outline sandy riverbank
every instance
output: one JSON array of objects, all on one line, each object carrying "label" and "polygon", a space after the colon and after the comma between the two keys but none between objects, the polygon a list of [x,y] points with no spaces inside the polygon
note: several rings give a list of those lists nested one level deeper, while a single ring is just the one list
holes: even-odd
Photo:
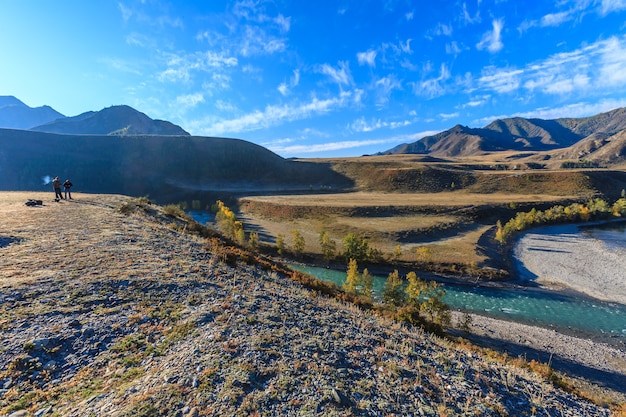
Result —
[{"label": "sandy riverbank", "polygon": [[575,225],[560,225],[535,229],[522,235],[515,244],[514,255],[518,277],[523,280],[531,280],[545,286],[567,287],[599,299],[626,304],[626,248],[609,248],[601,241],[580,232],[579,227]]}]

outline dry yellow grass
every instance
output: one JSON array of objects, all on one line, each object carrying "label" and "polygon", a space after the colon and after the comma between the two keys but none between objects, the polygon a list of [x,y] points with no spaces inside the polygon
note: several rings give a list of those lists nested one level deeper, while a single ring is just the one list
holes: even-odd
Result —
[{"label": "dry yellow grass", "polygon": [[545,195],[507,194],[502,193],[492,194],[468,193],[461,191],[454,192],[428,193],[396,193],[362,192],[331,194],[286,195],[256,196],[245,197],[246,200],[285,205],[305,206],[340,207],[430,207],[434,206],[455,207],[517,203],[531,202],[536,203],[562,200],[564,196]]}]

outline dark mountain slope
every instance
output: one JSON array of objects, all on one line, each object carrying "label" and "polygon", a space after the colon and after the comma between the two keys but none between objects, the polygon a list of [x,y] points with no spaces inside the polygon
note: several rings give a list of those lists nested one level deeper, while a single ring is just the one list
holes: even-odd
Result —
[{"label": "dark mountain slope", "polygon": [[0,128],[22,129],[26,129],[55,120],[60,118],[64,118],[65,116],[48,106],[44,106],[33,108],[28,106],[18,99],[12,96],[0,96]]},{"label": "dark mountain slope", "polygon": [[151,119],[145,114],[125,105],[107,107],[97,112],[87,112],[79,115],[58,120],[32,128],[31,130],[50,133],[73,134],[106,135],[133,135],[137,134],[156,135],[190,135],[180,127],[167,121]]},{"label": "dark mountain slope", "polygon": [[153,136],[143,135],[121,136],[83,135],[62,135],[30,131],[0,129],[0,174],[3,179],[0,190],[49,190],[45,177],[58,175],[72,180],[77,191],[96,193],[115,193],[137,196],[147,195],[159,202],[177,202],[186,198],[212,192],[233,193],[249,193],[257,191],[306,191],[310,189],[351,187],[352,181],[334,171],[326,164],[286,160],[260,146],[242,140],[188,136]]}]

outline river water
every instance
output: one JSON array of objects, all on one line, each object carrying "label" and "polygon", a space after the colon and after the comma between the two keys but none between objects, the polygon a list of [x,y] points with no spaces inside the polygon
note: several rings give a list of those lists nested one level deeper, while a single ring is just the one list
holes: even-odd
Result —
[{"label": "river water", "polygon": [[[626,338],[626,305],[600,301],[589,297],[568,295],[562,293],[531,288],[492,288],[446,284],[444,301],[453,309],[504,319],[566,331],[571,331],[601,338],[609,337]],[[603,225],[583,228],[581,232],[604,242],[609,247],[626,247],[626,223],[615,225]],[[339,286],[345,281],[346,272],[317,267],[297,265],[293,264],[291,268],[314,275],[319,279],[333,282]],[[386,277],[374,276],[374,297],[380,297]],[[211,220],[209,216],[201,218],[196,211],[192,216],[203,223]]]},{"label": "river water", "polygon": [[[626,339],[626,306],[616,303],[601,302],[587,297],[575,297],[557,293],[533,289],[502,289],[446,284],[444,301],[453,309],[545,327],[550,327],[560,330],[567,330],[602,338],[612,336]],[[292,268],[315,276],[320,279],[330,281],[340,286],[345,280],[347,272],[309,266],[291,265]],[[380,297],[386,277],[374,276],[374,297]]]}]

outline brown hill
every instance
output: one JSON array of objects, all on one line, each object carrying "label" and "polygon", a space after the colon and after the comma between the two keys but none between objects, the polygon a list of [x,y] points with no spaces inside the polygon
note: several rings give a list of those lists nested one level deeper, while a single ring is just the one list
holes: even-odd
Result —
[{"label": "brown hill", "polygon": [[131,135],[125,136],[85,135],[64,135],[30,131],[0,129],[0,175],[3,179],[0,190],[50,190],[49,177],[59,176],[71,179],[78,191],[97,193],[121,193],[133,196],[149,196],[161,203],[201,200],[203,205],[215,202],[215,193],[219,192],[221,196],[239,193],[306,191],[313,189],[335,189],[352,186],[352,182],[344,176],[332,170],[328,164],[324,164],[287,160],[258,145],[243,140],[189,136]]},{"label": "brown hill", "polygon": [[[623,163],[626,159],[623,153],[622,138],[618,134],[626,130],[626,108],[621,108],[585,118],[565,118],[552,120],[515,118],[497,120],[482,128],[471,128],[459,125],[438,134],[426,137],[416,142],[400,145],[382,154],[427,154],[438,157],[458,157],[478,155],[499,151],[528,151],[540,154],[530,160],[540,161],[552,159],[559,161],[571,160],[576,161],[584,157],[599,166],[610,166]],[[604,146],[609,146],[606,150],[600,151]]]}]

